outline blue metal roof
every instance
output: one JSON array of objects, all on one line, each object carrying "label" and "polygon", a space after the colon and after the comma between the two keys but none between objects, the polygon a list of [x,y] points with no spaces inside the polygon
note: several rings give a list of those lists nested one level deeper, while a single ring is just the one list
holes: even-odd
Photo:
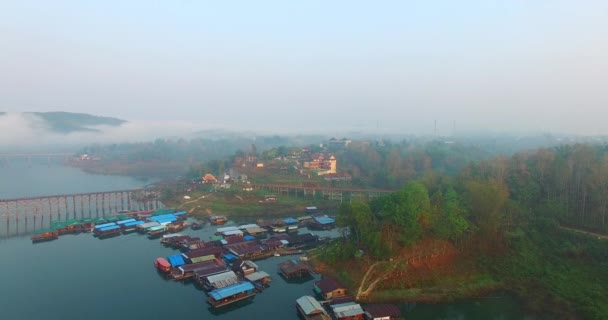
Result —
[{"label": "blue metal roof", "polygon": [[186,211],[179,211],[181,212],[176,212],[172,214],[176,216],[187,214],[186,213]]},{"label": "blue metal roof", "polygon": [[169,256],[167,259],[170,263],[172,267],[178,267],[186,264],[185,263],[185,262],[182,255],[181,254],[177,254],[175,255]]},{"label": "blue metal roof", "polygon": [[237,259],[237,255],[236,257],[235,255],[230,253],[226,253],[225,255],[224,253],[224,259],[226,259],[228,261],[232,260]]},{"label": "blue metal roof", "polygon": [[109,223],[98,225],[95,226],[96,229],[101,229],[107,227],[116,225],[116,223],[112,222],[113,223]]},{"label": "blue metal roof", "polygon": [[132,218],[130,219],[122,220],[115,223],[119,225],[120,225],[131,222],[136,221],[136,220]]},{"label": "blue metal roof", "polygon": [[138,220],[135,221],[126,223],[125,222],[124,226],[127,227],[139,225],[144,223],[144,221]]},{"label": "blue metal roof", "polygon": [[106,231],[115,229],[119,229],[121,227],[117,225],[111,225],[113,226],[102,227],[104,228],[99,228],[100,231]]},{"label": "blue metal roof", "polygon": [[247,235],[242,238],[247,241],[255,240],[255,237],[250,235]]},{"label": "blue metal roof", "polygon": [[327,217],[316,217],[315,219],[318,223],[323,224],[328,224],[335,223],[335,219]]},{"label": "blue metal roof", "polygon": [[253,285],[249,282],[242,282],[227,286],[223,288],[212,290],[209,294],[213,299],[217,301],[231,296],[236,294],[254,290]]},{"label": "blue metal roof", "polygon": [[174,214],[166,214],[162,215],[155,216],[148,218],[148,220],[153,221],[157,221],[172,218],[176,218]]},{"label": "blue metal roof", "polygon": [[295,224],[299,223],[299,220],[295,219],[290,217],[291,218],[287,218],[282,221],[286,224]]},{"label": "blue metal roof", "polygon": [[157,220],[156,222],[160,224],[164,223],[173,222],[177,220],[176,218],[166,218],[168,219]]}]

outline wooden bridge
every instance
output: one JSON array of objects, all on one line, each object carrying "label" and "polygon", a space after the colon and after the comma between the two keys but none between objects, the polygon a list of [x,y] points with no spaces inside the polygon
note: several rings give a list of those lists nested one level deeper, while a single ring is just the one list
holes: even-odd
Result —
[{"label": "wooden bridge", "polygon": [[58,195],[4,199],[0,199],[0,223],[6,223],[5,230],[0,230],[0,234],[7,236],[16,235],[34,230],[49,227],[51,221],[60,220],[102,217],[122,211],[141,210],[150,210],[162,207],[159,197],[161,191],[157,189],[131,189],[124,190]]},{"label": "wooden bridge", "polygon": [[260,189],[275,193],[278,195],[285,195],[302,196],[312,198],[320,197],[327,200],[342,201],[354,201],[359,200],[363,201],[394,192],[394,190],[368,189],[337,187],[315,186],[278,185],[280,184],[254,184],[251,186],[255,189]]}]

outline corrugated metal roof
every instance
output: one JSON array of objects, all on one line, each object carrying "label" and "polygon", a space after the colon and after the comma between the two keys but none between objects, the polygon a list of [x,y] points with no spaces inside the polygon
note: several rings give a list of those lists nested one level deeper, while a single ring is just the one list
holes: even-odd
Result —
[{"label": "corrugated metal roof", "polygon": [[174,214],[165,214],[161,215],[155,216],[148,218],[148,220],[153,221],[163,220],[165,219],[176,218]]},{"label": "corrugated metal roof", "polygon": [[148,222],[146,223],[145,223],[138,225],[138,228],[140,228],[144,229],[160,225],[156,222]]},{"label": "corrugated metal roof", "polygon": [[335,223],[335,219],[327,217],[318,217],[314,219],[321,224],[328,224]]},{"label": "corrugated metal roof", "polygon": [[257,281],[271,276],[267,273],[263,271],[259,271],[245,276],[246,279],[250,281]]},{"label": "corrugated metal roof", "polygon": [[115,223],[119,225],[125,224],[127,223],[136,221],[135,219],[131,218],[132,219],[122,220]]},{"label": "corrugated metal roof", "polygon": [[255,228],[260,226],[256,224],[244,224],[246,225],[241,225],[237,227],[240,229],[242,229]]},{"label": "corrugated metal roof", "polygon": [[95,228],[97,229],[101,229],[107,227],[116,225],[117,224],[113,222],[111,223],[107,223],[99,225],[96,225]]},{"label": "corrugated metal roof", "polygon": [[117,225],[111,225],[113,226],[109,226],[97,229],[100,231],[106,231],[115,229],[119,229],[121,227]]},{"label": "corrugated metal roof", "polygon": [[282,221],[286,224],[295,224],[299,223],[299,220],[295,219],[290,217],[291,218],[287,218]]},{"label": "corrugated metal roof", "polygon": [[172,267],[178,267],[186,264],[185,263],[185,262],[182,255],[180,254],[176,254],[178,255],[173,255],[168,257],[168,260]]},{"label": "corrugated metal roof", "polygon": [[140,220],[136,220],[138,221],[129,222],[124,224],[125,227],[135,226],[139,225],[144,224],[144,222]]},{"label": "corrugated metal roof", "polygon": [[239,228],[235,226],[229,226],[231,227],[227,227],[217,228],[216,231],[218,233],[222,233],[228,231],[240,230],[239,229]]},{"label": "corrugated metal roof", "polygon": [[158,226],[154,226],[148,229],[148,231],[152,231],[163,230],[165,229],[165,226],[160,225]]},{"label": "corrugated metal roof", "polygon": [[211,254],[209,255],[198,257],[192,258],[190,259],[191,263],[195,263],[207,261],[213,260],[215,259],[215,255]]},{"label": "corrugated metal roof", "polygon": [[233,271],[228,271],[226,272],[213,275],[207,277],[207,281],[212,285],[217,288],[227,287],[228,286],[234,284],[238,282],[238,279],[236,275]]},{"label": "corrugated metal roof", "polygon": [[231,296],[236,294],[254,290],[253,285],[249,282],[241,282],[222,288],[214,290],[208,293],[213,299],[217,301]]},{"label": "corrugated metal roof", "polygon": [[237,229],[238,230],[231,230],[222,232],[222,233],[224,236],[235,235],[242,235],[243,233],[243,232]]},{"label": "corrugated metal roof", "polygon": [[296,302],[300,307],[305,314],[309,315],[317,313],[324,313],[324,310],[320,303],[317,300],[310,296],[304,296],[296,300]]},{"label": "corrugated metal roof", "polygon": [[349,302],[349,303],[340,304],[332,306],[332,309],[337,318],[347,317],[350,317],[358,315],[365,313],[364,312],[359,304],[353,302]]}]

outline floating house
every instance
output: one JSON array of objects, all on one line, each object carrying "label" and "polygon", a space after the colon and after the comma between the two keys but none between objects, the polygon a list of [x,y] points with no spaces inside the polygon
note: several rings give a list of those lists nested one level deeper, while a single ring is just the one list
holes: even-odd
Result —
[{"label": "floating house", "polygon": [[233,244],[225,245],[224,248],[229,252],[241,259],[255,259],[264,258],[269,256],[269,252],[267,251],[265,247],[254,241],[249,241],[245,242],[241,242]]},{"label": "floating house", "polygon": [[167,226],[167,231],[170,232],[176,232],[184,230],[188,225],[188,223],[184,221],[174,221],[176,222],[169,223]]},{"label": "floating house", "polygon": [[395,320],[400,319],[401,315],[401,311],[397,306],[390,304],[370,304],[372,305],[367,305],[363,307],[365,314],[365,319],[370,320]]},{"label": "floating house", "polygon": [[265,236],[268,231],[268,230],[265,229],[258,226],[254,227],[250,227],[245,229],[245,232],[250,235],[256,237],[260,237]]},{"label": "floating house", "polygon": [[231,285],[235,284],[239,282],[237,275],[232,271],[227,271],[220,273],[211,275],[203,277],[203,286],[206,290],[210,290],[219,289]]},{"label": "floating house", "polygon": [[159,226],[154,226],[148,229],[147,233],[149,237],[153,238],[155,237],[159,237],[166,232],[166,226],[162,225],[157,225]]},{"label": "floating house", "polygon": [[261,286],[267,286],[271,280],[270,275],[267,273],[263,271],[258,271],[253,273],[245,275],[245,279],[246,279],[252,283],[256,288],[260,288],[261,290]]},{"label": "floating house", "polygon": [[331,308],[333,314],[336,319],[340,320],[363,319],[364,317],[364,312],[360,305],[356,303],[352,302],[347,303],[332,305]]},{"label": "floating house", "polygon": [[335,228],[335,219],[331,218],[327,216],[323,216],[321,217],[316,217],[311,221],[309,223],[308,227],[312,229],[323,230],[330,230],[334,228]]},{"label": "floating house", "polygon": [[142,233],[146,233],[148,230],[149,229],[156,226],[158,226],[160,225],[156,222],[149,222],[141,224],[140,224],[136,226],[138,232]]},{"label": "floating house", "polygon": [[231,269],[236,273],[240,275],[245,276],[254,273],[259,270],[258,265],[253,262],[249,260],[247,260],[235,259],[231,264]]},{"label": "floating house", "polygon": [[287,227],[287,231],[290,232],[297,231],[299,227],[299,220],[290,217],[283,220],[282,221],[286,226]]},{"label": "floating house", "polygon": [[43,229],[35,231],[32,237],[31,238],[32,242],[37,242],[48,241],[58,239],[59,235],[59,231],[52,229]]},{"label": "floating house", "polygon": [[331,318],[319,302],[314,298],[310,296],[303,296],[296,300],[296,308],[299,314],[306,320],[331,320]]},{"label": "floating house", "polygon": [[65,222],[66,230],[67,233],[78,233],[83,232],[85,231],[85,227],[82,221],[74,219],[70,219]]},{"label": "floating house", "polygon": [[93,234],[99,238],[104,238],[113,236],[118,235],[121,233],[121,227],[115,224],[114,224],[107,226],[98,228],[96,227]]},{"label": "floating house", "polygon": [[309,265],[300,261],[293,259],[282,262],[278,265],[279,269],[279,274],[281,274],[284,278],[288,279],[292,279],[301,278],[308,276],[313,272]]},{"label": "floating house", "polygon": [[240,229],[236,226],[229,226],[231,227],[227,227],[217,228],[215,234],[218,235],[222,235],[225,233],[223,232],[234,231],[240,231]]},{"label": "floating house", "polygon": [[216,258],[220,258],[223,254],[224,250],[220,247],[213,246],[211,247],[204,248],[184,253],[183,254],[184,258],[192,263],[193,259],[197,258],[198,257],[202,257],[212,255],[216,257]]},{"label": "floating house", "polygon": [[275,221],[270,227],[270,231],[274,233],[283,233],[287,231],[287,226],[283,221],[279,220],[277,221]]},{"label": "floating house", "polygon": [[[200,270],[204,270],[210,268],[210,266],[217,266],[217,261],[206,261],[204,262],[186,264],[176,268],[171,269],[171,278],[174,280],[184,280],[193,277],[195,273]],[[226,269],[225,264],[222,270]]]},{"label": "floating house", "polygon": [[122,232],[126,234],[137,230],[137,226],[145,223],[144,222],[144,221],[139,220],[135,220],[135,221],[124,223],[122,226]]},{"label": "floating house", "polygon": [[240,282],[235,284],[209,292],[209,296],[207,302],[213,306],[213,307],[218,308],[231,304],[235,302],[247,299],[255,296],[256,292],[254,286],[249,282]]},{"label": "floating house", "polygon": [[206,277],[217,274],[223,273],[229,270],[224,263],[218,259],[207,261],[200,263],[201,267],[197,268],[194,272],[194,279],[199,285],[203,286],[206,280]]},{"label": "floating house", "polygon": [[348,291],[346,287],[341,284],[336,280],[332,278],[324,278],[315,282],[313,290],[316,293],[325,300],[329,300],[337,298],[346,296]]}]

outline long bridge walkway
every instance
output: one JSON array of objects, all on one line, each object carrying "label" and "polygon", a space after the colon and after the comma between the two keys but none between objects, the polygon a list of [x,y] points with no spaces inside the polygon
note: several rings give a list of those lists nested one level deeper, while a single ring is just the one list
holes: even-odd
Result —
[{"label": "long bridge walkway", "polygon": [[5,224],[4,228],[0,227],[0,235],[5,236],[17,235],[50,226],[50,222],[54,220],[61,220],[102,217],[122,211],[155,209],[163,206],[159,199],[160,191],[156,189],[131,189],[123,190],[98,192],[31,197],[7,199],[0,199],[0,224]]},{"label": "long bridge walkway", "polygon": [[284,185],[276,184],[253,184],[252,187],[256,189],[269,190],[267,191],[275,193],[278,195],[285,195],[302,196],[314,199],[318,197],[328,200],[341,201],[339,202],[360,200],[364,201],[386,194],[394,192],[393,190],[368,189],[341,187],[311,186]]}]

